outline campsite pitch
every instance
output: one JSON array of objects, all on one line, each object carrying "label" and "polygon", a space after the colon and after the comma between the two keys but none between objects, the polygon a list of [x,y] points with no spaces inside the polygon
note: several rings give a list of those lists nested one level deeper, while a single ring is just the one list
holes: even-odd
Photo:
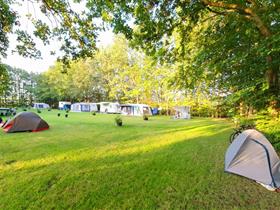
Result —
[{"label": "campsite pitch", "polygon": [[279,202],[279,194],[268,191],[259,185],[247,179],[233,175],[224,173],[224,157],[226,149],[229,145],[228,138],[231,131],[231,125],[228,121],[211,119],[173,120],[168,117],[152,117],[146,122],[140,117],[123,117],[124,126],[118,128],[114,123],[115,115],[98,114],[94,116],[89,113],[69,113],[69,117],[65,118],[63,112],[59,118],[54,110],[50,112],[44,111],[39,115],[50,124],[50,129],[46,131],[33,133],[20,133],[8,134],[0,131],[0,209],[103,209],[125,209],[129,208],[140,209],[211,209],[249,209],[271,209],[278,208]]}]

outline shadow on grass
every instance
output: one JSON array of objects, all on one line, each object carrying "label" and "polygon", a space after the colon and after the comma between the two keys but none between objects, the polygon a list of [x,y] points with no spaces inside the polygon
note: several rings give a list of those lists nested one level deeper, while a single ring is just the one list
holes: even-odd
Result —
[{"label": "shadow on grass", "polygon": [[[261,208],[263,200],[275,199],[275,197],[266,195],[262,190],[252,185],[251,188],[239,188],[247,183],[241,179],[231,179],[223,173],[223,161],[226,144],[221,144],[224,140],[225,134],[230,129],[226,128],[214,133],[202,135],[197,131],[196,135],[190,138],[184,138],[162,144],[158,147],[152,143],[142,146],[130,144],[123,148],[108,150],[96,157],[94,156],[95,152],[90,150],[85,150],[75,154],[77,158],[62,159],[44,166],[35,164],[31,167],[24,167],[15,174],[11,167],[11,174],[7,174],[7,179],[27,176],[27,178],[19,180],[19,186],[25,189],[28,200],[20,199],[22,195],[20,189],[8,189],[4,197],[11,196],[8,200],[16,200],[13,207],[24,208],[38,208],[42,206],[47,209],[60,207],[61,208],[98,208],[117,209],[121,208],[152,209],[158,208],[163,209],[205,209],[214,208],[218,209],[239,208]],[[132,152],[126,152],[129,147]],[[0,205],[10,205],[7,202]]]},{"label": "shadow on grass", "polygon": [[[33,168],[33,166],[46,166],[57,162],[64,161],[73,161],[81,159],[97,159],[100,157],[104,157],[108,156],[113,153],[117,156],[119,156],[136,153],[141,153],[145,152],[169,145],[178,142],[188,140],[193,140],[194,137],[199,136],[198,139],[212,135],[217,134],[217,130],[212,130],[208,128],[215,128],[215,125],[208,125],[206,126],[196,127],[194,126],[177,129],[172,129],[165,131],[156,132],[151,135],[148,135],[143,137],[143,133],[130,137],[126,139],[119,134],[122,140],[111,142],[109,141],[105,142],[99,146],[93,145],[94,147],[83,149],[85,148],[76,149],[68,151],[60,151],[59,154],[49,156],[44,158],[30,160],[24,161],[14,161],[14,164],[4,164],[0,165],[0,170],[4,171],[12,169],[13,170],[17,170],[27,168]],[[223,129],[219,128],[219,132],[229,129],[227,128]],[[4,163],[9,162],[7,159]],[[114,138],[118,139],[115,135]]]}]

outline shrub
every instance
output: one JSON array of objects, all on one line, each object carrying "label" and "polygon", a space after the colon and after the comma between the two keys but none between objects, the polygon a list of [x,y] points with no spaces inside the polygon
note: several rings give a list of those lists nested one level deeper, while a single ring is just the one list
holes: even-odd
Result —
[{"label": "shrub", "polygon": [[123,124],[123,122],[121,116],[116,116],[115,118],[115,122],[117,126],[122,126]]},{"label": "shrub", "polygon": [[96,111],[95,113],[93,110],[92,115],[96,115]]},{"label": "shrub", "polygon": [[271,143],[272,143],[276,150],[280,151],[280,121],[279,117],[278,119],[258,118],[260,119],[256,120],[256,128],[262,132],[264,133],[264,134]]},{"label": "shrub", "polygon": [[41,113],[41,110],[39,109],[37,109],[37,113]]},{"label": "shrub", "polygon": [[60,113],[58,113],[57,116],[60,117]]},{"label": "shrub", "polygon": [[27,111],[27,109],[25,108],[23,108],[23,111]]},{"label": "shrub", "polygon": [[143,116],[143,120],[148,120],[148,116],[144,114]]},{"label": "shrub", "polygon": [[235,117],[234,116],[233,121],[235,125],[235,127],[255,127],[255,119],[253,118],[236,117]]},{"label": "shrub", "polygon": [[240,126],[247,127],[254,127],[265,135],[266,137],[275,148],[276,150],[280,151],[280,118],[273,118],[267,114],[267,110],[266,112],[261,112],[253,118],[236,117],[232,119],[234,122],[236,127],[242,127]]},{"label": "shrub", "polygon": [[51,108],[49,108],[48,111],[51,111]]},{"label": "shrub", "polygon": [[65,117],[68,118],[68,114],[65,114]]}]

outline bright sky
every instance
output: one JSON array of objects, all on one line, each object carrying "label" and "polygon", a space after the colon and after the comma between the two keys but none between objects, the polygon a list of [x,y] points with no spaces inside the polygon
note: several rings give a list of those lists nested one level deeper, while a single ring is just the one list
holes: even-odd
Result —
[{"label": "bright sky", "polygon": [[[48,70],[49,66],[53,65],[58,55],[50,55],[50,51],[59,49],[59,45],[55,42],[45,47],[41,41],[35,41],[42,54],[41,55],[42,59],[31,59],[22,57],[15,53],[14,54],[10,51],[16,46],[16,38],[12,34],[9,38],[10,42],[10,48],[7,53],[7,58],[2,58],[2,62],[11,66],[24,69],[30,72],[42,72]],[[20,20],[21,24],[21,28],[25,29],[28,31],[32,31],[32,24],[28,20],[23,14],[31,13],[37,17],[40,17],[40,19],[45,19],[39,13],[34,10],[34,6],[25,2],[20,6],[15,5],[14,10],[18,11],[21,15]],[[113,32],[110,30],[99,34],[97,46],[107,46],[113,42]]]},{"label": "bright sky", "polygon": [[[50,51],[54,49],[59,49],[59,46],[56,46],[55,43],[52,44],[48,46],[44,46],[43,44],[37,43],[42,54],[42,59],[35,59],[25,58],[15,53],[13,54],[12,55],[11,50],[9,50],[7,58],[2,59],[3,63],[10,65],[10,66],[24,69],[30,72],[41,72],[45,71],[52,65],[53,65],[56,60],[57,57],[54,55],[50,55]],[[113,41],[113,32],[111,31],[106,31],[108,32],[104,32],[100,33],[98,46],[106,46],[112,43]],[[15,41],[15,37],[10,37],[10,47],[14,46]]]}]

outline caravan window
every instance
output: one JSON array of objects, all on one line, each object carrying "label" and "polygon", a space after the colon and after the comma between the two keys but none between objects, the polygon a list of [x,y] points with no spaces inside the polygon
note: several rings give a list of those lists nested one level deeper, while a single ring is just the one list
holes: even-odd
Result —
[{"label": "caravan window", "polygon": [[128,114],[129,115],[133,114],[132,113],[132,108],[133,107],[127,106],[122,108],[124,112]]},{"label": "caravan window", "polygon": [[81,105],[81,111],[88,112],[90,111],[90,106],[88,105]]},{"label": "caravan window", "polygon": [[138,106],[134,106],[134,115],[141,115],[140,107]]}]

